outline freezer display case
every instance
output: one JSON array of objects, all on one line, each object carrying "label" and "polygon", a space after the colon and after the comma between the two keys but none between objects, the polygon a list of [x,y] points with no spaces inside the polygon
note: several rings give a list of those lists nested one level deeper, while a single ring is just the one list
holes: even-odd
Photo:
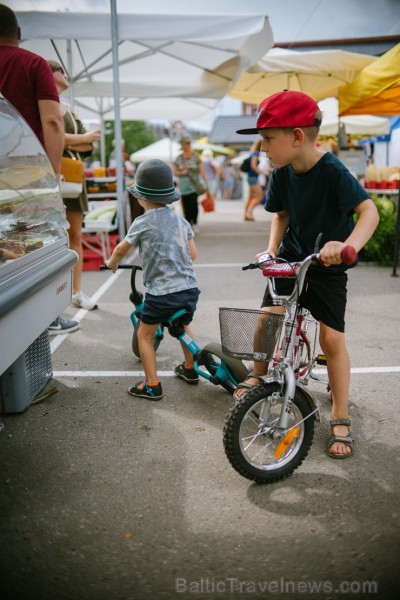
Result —
[{"label": "freezer display case", "polygon": [[72,269],[77,261],[76,253],[68,249],[67,224],[63,203],[52,167],[42,146],[26,122],[5,98],[0,94],[0,412],[20,412],[26,408],[52,375],[47,329],[50,324],[71,302]]}]

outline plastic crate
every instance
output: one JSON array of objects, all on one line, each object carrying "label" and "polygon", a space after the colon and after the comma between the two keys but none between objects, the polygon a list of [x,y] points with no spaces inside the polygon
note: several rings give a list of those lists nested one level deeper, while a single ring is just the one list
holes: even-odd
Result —
[{"label": "plastic crate", "polygon": [[92,252],[85,252],[83,258],[83,271],[98,271],[100,266],[100,265],[104,264],[104,258],[100,255],[96,253]]}]

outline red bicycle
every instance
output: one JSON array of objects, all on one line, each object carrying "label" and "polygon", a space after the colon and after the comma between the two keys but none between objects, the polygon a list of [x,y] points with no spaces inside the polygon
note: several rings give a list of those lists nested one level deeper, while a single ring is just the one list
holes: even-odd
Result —
[{"label": "red bicycle", "polygon": [[[266,277],[270,292],[275,304],[284,307],[284,315],[257,310],[220,308],[220,315],[222,350],[229,356],[247,360],[267,362],[271,365],[262,385],[258,385],[239,397],[227,415],[224,428],[224,446],[226,454],[233,468],[243,476],[258,483],[275,482],[289,475],[301,464],[308,453],[313,440],[315,419],[320,417],[318,402],[305,386],[316,364],[326,364],[325,356],[314,353],[317,339],[318,324],[307,310],[300,306],[298,300],[304,285],[307,270],[313,262],[318,261],[319,255],[314,253],[300,263],[283,263],[268,256],[261,256],[259,262],[243,268],[261,268]],[[281,296],[276,293],[274,279],[290,276],[295,279],[294,291],[288,296]],[[353,264],[357,257],[355,249],[347,245],[342,252],[342,259],[345,264]]]}]

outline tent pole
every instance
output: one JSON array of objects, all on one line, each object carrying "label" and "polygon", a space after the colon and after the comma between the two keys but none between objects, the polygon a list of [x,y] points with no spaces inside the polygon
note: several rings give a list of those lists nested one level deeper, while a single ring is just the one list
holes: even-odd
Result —
[{"label": "tent pole", "polygon": [[106,165],[106,157],[105,136],[105,122],[104,115],[103,102],[103,98],[101,98],[100,101],[100,120],[101,138],[100,143],[101,163],[102,165]]},{"label": "tent pole", "polygon": [[[71,79],[73,82],[73,73],[72,50],[72,46],[71,41],[69,38],[67,41],[67,61],[68,71]],[[69,97],[70,107],[73,112],[75,110],[74,103],[74,87],[75,86],[71,85],[68,90],[69,94]]]},{"label": "tent pole", "polygon": [[397,270],[399,258],[400,232],[400,187],[399,189],[397,200],[397,212],[396,225],[394,245],[394,253],[393,264],[392,277],[398,277]]},{"label": "tent pole", "polygon": [[122,155],[122,146],[121,127],[120,112],[119,89],[119,74],[118,41],[118,25],[116,5],[116,0],[110,0],[111,16],[111,32],[112,46],[113,68],[114,117],[115,144],[116,158],[117,197],[118,203],[119,240],[122,241],[125,236],[125,221],[124,198],[124,181]]}]

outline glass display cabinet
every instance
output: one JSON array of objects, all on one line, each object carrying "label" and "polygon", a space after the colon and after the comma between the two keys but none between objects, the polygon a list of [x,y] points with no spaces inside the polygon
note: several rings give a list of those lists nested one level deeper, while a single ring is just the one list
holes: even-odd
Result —
[{"label": "glass display cabinet", "polygon": [[41,144],[25,121],[6,99],[0,93],[0,412],[20,412],[26,408],[52,375],[50,351],[47,329],[50,324],[71,302],[72,269],[77,261],[76,253],[68,249],[67,224],[63,203],[51,164]]}]

